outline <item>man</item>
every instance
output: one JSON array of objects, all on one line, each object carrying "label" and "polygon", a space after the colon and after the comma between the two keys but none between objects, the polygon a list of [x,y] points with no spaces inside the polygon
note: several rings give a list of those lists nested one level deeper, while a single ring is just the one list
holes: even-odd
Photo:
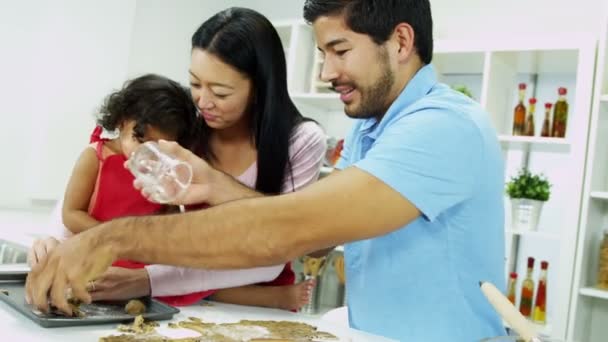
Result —
[{"label": "man", "polygon": [[[325,56],[321,79],[331,82],[343,101],[347,115],[358,119],[346,141],[337,172],[301,191],[281,196],[246,198],[201,211],[171,216],[121,219],[105,224],[77,236],[58,247],[31,273],[27,287],[28,299],[44,310],[49,288],[53,303],[66,310],[64,291],[69,285],[78,298],[89,300],[84,284],[103,272],[113,259],[122,258],[146,262],[210,268],[233,268],[278,264],[313,251],[344,243],[350,323],[355,328],[405,341],[475,341],[481,338],[505,334],[501,322],[479,290],[478,281],[488,281],[504,286],[503,169],[500,148],[487,116],[476,103],[438,83],[432,65],[432,20],[429,0],[306,0],[303,16],[313,25],[318,46]],[[192,164],[196,175],[188,197],[193,198],[216,182],[230,182],[225,177],[210,175],[208,166],[201,160],[173,144],[166,143],[164,148]]]}]

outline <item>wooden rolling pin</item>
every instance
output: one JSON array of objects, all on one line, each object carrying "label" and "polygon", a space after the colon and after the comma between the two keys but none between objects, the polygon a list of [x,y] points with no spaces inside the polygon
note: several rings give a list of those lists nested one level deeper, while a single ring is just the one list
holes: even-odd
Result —
[{"label": "wooden rolling pin", "polygon": [[344,257],[340,255],[334,258],[334,266],[337,277],[341,284],[345,284],[345,280]]},{"label": "wooden rolling pin", "polygon": [[541,342],[538,337],[538,335],[531,323],[518,311],[502,292],[495,287],[492,283],[486,282],[480,282],[480,287],[482,292],[497,312],[511,327],[519,336],[527,342]]}]

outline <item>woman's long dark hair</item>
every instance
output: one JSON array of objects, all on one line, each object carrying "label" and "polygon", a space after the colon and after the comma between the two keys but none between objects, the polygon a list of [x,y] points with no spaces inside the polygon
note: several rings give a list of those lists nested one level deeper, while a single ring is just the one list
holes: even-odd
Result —
[{"label": "woman's long dark hair", "polygon": [[[250,9],[233,7],[217,13],[201,25],[192,37],[192,49],[199,48],[220,58],[223,62],[232,66],[249,77],[253,85],[253,96],[249,106],[250,116],[249,128],[257,153],[257,176],[255,190],[268,194],[276,194],[280,193],[287,174],[291,174],[291,164],[289,158],[289,142],[295,127],[305,120],[291,100],[288,93],[285,55],[279,35],[269,20],[259,13]],[[205,158],[210,159],[214,158],[210,145],[211,128],[202,121],[200,144],[197,151]]]}]

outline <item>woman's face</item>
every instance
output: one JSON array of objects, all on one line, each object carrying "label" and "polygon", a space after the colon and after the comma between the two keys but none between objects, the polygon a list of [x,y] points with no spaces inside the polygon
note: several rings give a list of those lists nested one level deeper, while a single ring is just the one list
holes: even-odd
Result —
[{"label": "woman's face", "polygon": [[215,129],[226,129],[245,122],[252,92],[252,83],[249,78],[230,65],[226,64],[216,56],[198,48],[194,48],[191,55],[190,76],[191,91],[194,102],[208,126]]}]

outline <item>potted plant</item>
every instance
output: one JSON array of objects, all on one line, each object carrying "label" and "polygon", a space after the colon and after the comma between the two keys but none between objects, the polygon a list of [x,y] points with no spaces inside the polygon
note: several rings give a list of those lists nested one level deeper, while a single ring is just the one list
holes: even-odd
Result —
[{"label": "potted plant", "polygon": [[474,98],[471,91],[470,91],[466,85],[462,85],[458,84],[459,85],[452,85],[452,89],[459,92],[472,99],[474,99]]},{"label": "potted plant", "polygon": [[542,175],[532,174],[529,170],[524,168],[506,184],[506,194],[511,198],[512,218],[513,229],[521,230],[536,230],[543,203],[549,199],[551,185],[547,179]]}]

